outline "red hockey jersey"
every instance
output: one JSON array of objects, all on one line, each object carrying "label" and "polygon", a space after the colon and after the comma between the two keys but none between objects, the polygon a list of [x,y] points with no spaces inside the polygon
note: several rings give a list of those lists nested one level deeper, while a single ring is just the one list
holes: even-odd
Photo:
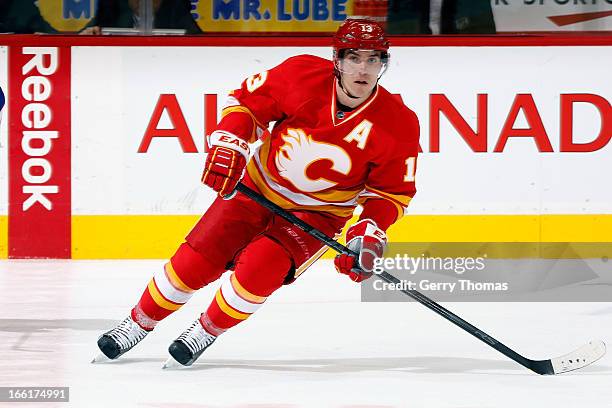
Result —
[{"label": "red hockey jersey", "polygon": [[[341,217],[350,217],[356,206],[372,197],[381,198],[394,204],[396,219],[402,216],[415,192],[415,174],[418,151],[419,126],[417,116],[379,84],[368,100],[352,111],[344,113],[337,109],[335,79],[332,62],[315,56],[303,55],[290,58],[274,68],[247,78],[239,89],[232,92],[223,111],[224,119],[239,112],[250,116],[253,125],[247,134],[236,134],[251,142],[262,139],[262,143],[255,152],[247,167],[248,174],[265,196],[285,209],[299,209],[328,212]],[[271,122],[275,122],[271,133],[266,132]],[[231,121],[221,121],[220,128],[227,122],[232,132]]]}]

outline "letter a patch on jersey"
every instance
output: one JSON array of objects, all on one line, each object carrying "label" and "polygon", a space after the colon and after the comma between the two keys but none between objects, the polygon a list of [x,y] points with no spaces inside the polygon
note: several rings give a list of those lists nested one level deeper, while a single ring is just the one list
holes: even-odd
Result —
[{"label": "letter a patch on jersey", "polygon": [[364,150],[371,130],[373,125],[370,121],[364,119],[361,123],[354,128],[343,140],[349,143],[353,141],[357,141],[357,147],[362,150]]}]

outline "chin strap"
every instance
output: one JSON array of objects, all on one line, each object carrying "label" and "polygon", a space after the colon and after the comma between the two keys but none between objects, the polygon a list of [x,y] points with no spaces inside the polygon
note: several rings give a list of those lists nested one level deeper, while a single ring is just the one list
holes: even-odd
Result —
[{"label": "chin strap", "polygon": [[334,58],[334,73],[338,81],[339,86],[340,88],[349,98],[354,99],[358,99],[360,98],[353,95],[344,87],[342,79],[342,75],[338,67],[338,62],[335,56]]},{"label": "chin strap", "polygon": [[[340,89],[350,98],[353,99],[359,99],[359,97],[353,95],[344,87],[342,79],[342,74],[338,71],[340,70],[335,70],[336,75]],[[376,85],[377,86],[379,81],[382,74],[377,78]],[[374,92],[375,86],[371,91],[370,95]]]}]

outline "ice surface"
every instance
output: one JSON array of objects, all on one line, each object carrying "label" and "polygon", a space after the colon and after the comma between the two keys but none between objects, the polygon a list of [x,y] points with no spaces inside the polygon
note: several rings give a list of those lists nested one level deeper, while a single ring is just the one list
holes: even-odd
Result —
[{"label": "ice surface", "polygon": [[[163,407],[250,408],[337,407],[341,408],[436,407],[612,407],[612,359],[610,355],[582,370],[557,376],[538,376],[519,366],[417,303],[361,303],[359,286],[335,273],[329,261],[321,261],[290,286],[282,288],[251,318],[222,336],[190,369],[169,371],[160,369],[167,357],[167,347],[208,304],[217,286],[213,284],[197,293],[188,304],[165,321],[136,348],[114,363],[89,364],[97,351],[96,338],[126,316],[157,268],[161,268],[164,261],[0,261],[0,386],[70,386],[70,403],[20,404],[19,407]],[[541,359],[563,355],[594,338],[612,345],[612,303],[448,303],[444,305],[528,358]]]}]

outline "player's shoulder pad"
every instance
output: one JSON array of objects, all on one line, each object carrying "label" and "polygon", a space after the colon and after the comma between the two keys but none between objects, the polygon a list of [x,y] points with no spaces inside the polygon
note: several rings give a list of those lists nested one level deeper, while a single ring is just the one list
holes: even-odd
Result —
[{"label": "player's shoulder pad", "polygon": [[415,112],[406,106],[398,95],[394,95],[381,86],[379,89],[380,94],[384,100],[384,104],[385,108],[388,112],[391,122],[395,122],[394,125],[401,124],[407,125],[416,123],[418,126],[418,118]]},{"label": "player's shoulder pad", "polygon": [[417,147],[420,134],[420,126],[418,117],[414,111],[407,107],[399,97],[390,93],[382,87],[379,88],[380,96],[385,102],[380,105],[385,111],[385,116],[389,119],[385,121],[385,125],[393,134],[397,134],[397,130],[401,129],[403,135],[408,135],[411,137],[394,138],[395,142],[399,144],[398,148],[402,149],[404,145],[411,149],[416,145]]}]

